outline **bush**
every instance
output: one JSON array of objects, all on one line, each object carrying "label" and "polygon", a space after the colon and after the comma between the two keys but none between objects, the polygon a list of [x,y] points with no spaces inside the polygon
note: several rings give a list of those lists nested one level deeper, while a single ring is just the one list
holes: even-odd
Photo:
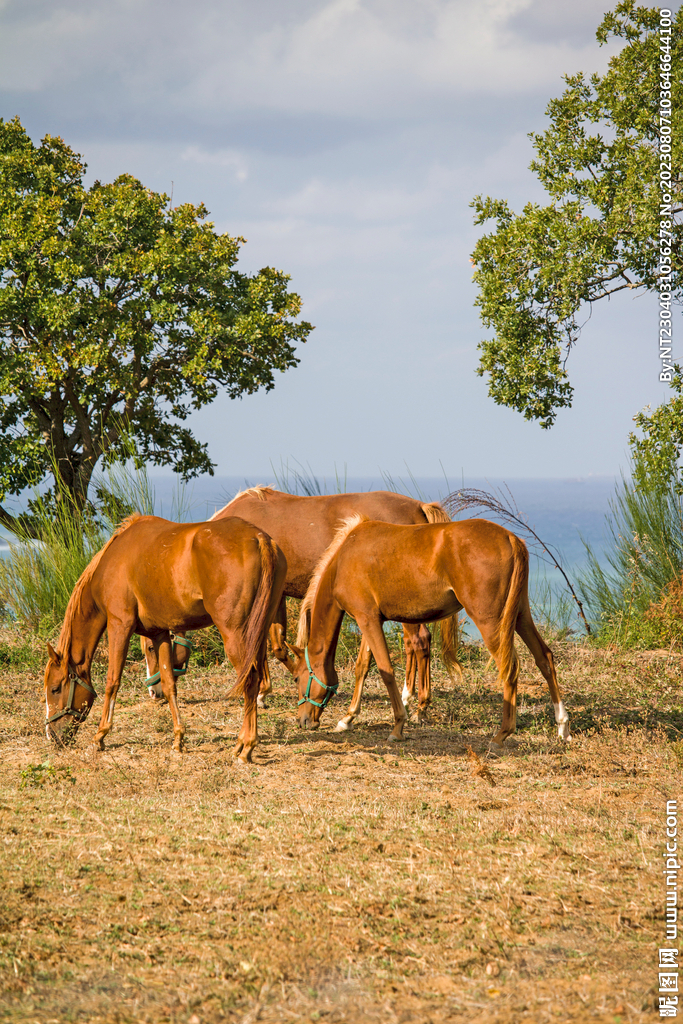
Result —
[{"label": "bush", "polygon": [[681,609],[680,589],[683,572],[683,503],[677,483],[677,475],[667,474],[657,477],[643,473],[635,454],[630,481],[622,478],[610,507],[607,523],[611,549],[606,557],[607,569],[601,566],[588,544],[588,566],[580,577],[579,586],[597,627],[597,641],[632,647],[651,648],[680,642],[682,631],[674,609]]}]

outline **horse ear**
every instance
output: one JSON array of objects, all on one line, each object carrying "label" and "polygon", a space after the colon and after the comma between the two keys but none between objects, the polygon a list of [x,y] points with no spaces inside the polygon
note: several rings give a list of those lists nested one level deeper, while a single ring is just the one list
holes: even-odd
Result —
[{"label": "horse ear", "polygon": [[301,658],[304,652],[301,648],[290,644],[285,640],[284,642],[286,647],[291,654],[297,659]]},{"label": "horse ear", "polygon": [[56,651],[48,641],[47,646],[48,654],[51,661],[53,661],[58,667],[61,662],[61,655]]}]

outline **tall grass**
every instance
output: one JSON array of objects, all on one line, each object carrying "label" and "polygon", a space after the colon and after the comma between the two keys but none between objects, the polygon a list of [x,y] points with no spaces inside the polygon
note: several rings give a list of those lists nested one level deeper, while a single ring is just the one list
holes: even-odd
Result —
[{"label": "tall grass", "polygon": [[330,490],[330,485],[324,477],[322,481],[315,474],[310,466],[304,466],[297,460],[293,460],[294,465],[290,465],[289,459],[285,463],[281,458],[279,470],[271,463],[274,477],[277,487],[280,491],[294,495],[309,496],[320,496],[332,493],[347,493],[347,471],[345,465],[343,476],[340,475],[335,466],[335,478],[334,489]]},{"label": "tall grass", "polygon": [[114,465],[106,469],[93,483],[95,498],[81,510],[63,487],[48,497],[36,493],[31,503],[30,529],[19,526],[8,557],[0,561],[0,602],[6,618],[44,636],[51,635],[62,621],[69,598],[78,579],[94,555],[103,545],[121,520],[134,511],[150,514],[154,512],[154,494],[144,469],[134,470],[126,466]]},{"label": "tall grass", "polygon": [[652,609],[683,575],[683,502],[674,482],[638,475],[634,472],[632,479],[622,478],[610,506],[606,527],[610,539],[605,568],[601,565],[590,546],[585,544],[588,560],[587,568],[579,575],[579,588],[590,609],[598,630],[598,640],[636,647],[659,646],[670,641],[665,623],[652,614]]}]

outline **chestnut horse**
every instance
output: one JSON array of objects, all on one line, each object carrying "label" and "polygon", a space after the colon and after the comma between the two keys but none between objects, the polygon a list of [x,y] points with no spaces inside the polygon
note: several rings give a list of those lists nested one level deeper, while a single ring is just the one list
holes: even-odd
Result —
[{"label": "chestnut horse", "polygon": [[299,726],[317,728],[321,713],[338,686],[334,659],[344,611],[355,618],[369,644],[389,695],[395,718],[390,740],[401,740],[406,713],[398,691],[382,626],[388,620],[417,624],[451,616],[464,608],[479,630],[496,663],[503,688],[504,705],[502,726],[493,742],[500,745],[515,729],[519,664],[514,645],[515,630],[528,647],[548,684],[560,738],[569,738],[569,720],[560,697],[553,656],[533,623],[528,600],[528,553],[524,542],[504,527],[483,519],[419,526],[404,526],[368,521],[354,515],[342,527],[317,568],[303,607],[311,606],[310,641],[305,650],[294,647],[299,694]]},{"label": "chestnut horse", "polygon": [[84,570],[69,600],[56,651],[49,643],[44,685],[47,711],[46,732],[56,742],[70,742],[87,716],[96,695],[91,680],[91,666],[96,647],[106,627],[108,632],[109,660],[102,715],[94,743],[101,749],[112,724],[114,706],[132,633],[151,639],[159,666],[162,690],[169,704],[174,725],[174,749],[181,751],[184,731],[178,711],[170,630],[200,629],[214,622],[221,633],[226,654],[236,668],[238,679],[229,695],[245,694],[245,714],[234,753],[247,763],[257,742],[257,692],[265,658],[267,633],[280,601],[286,573],[286,558],[268,535],[237,517],[209,523],[177,524],[156,517],[135,515],[125,521]]},{"label": "chestnut horse", "polygon": [[[274,655],[292,672],[294,665],[286,646],[286,597],[304,598],[317,564],[333,540],[340,523],[353,514],[361,514],[370,519],[399,524],[424,524],[430,522],[450,522],[449,516],[438,503],[422,503],[416,499],[386,491],[300,496],[278,491],[268,487],[254,487],[240,493],[227,505],[214,514],[211,521],[217,521],[227,516],[239,516],[267,532],[284,552],[287,562],[287,573],[282,600],[269,634]],[[431,698],[430,657],[430,634],[427,626],[408,623],[404,627],[406,658],[406,679],[403,694],[404,702],[414,695],[416,676],[418,681],[418,720],[423,716]],[[355,670],[355,698],[361,691],[371,663],[371,646],[363,639]],[[271,689],[270,677],[266,667],[258,704]],[[182,669],[190,655],[185,649],[176,651],[176,667]],[[154,659],[150,651],[147,660],[149,677],[157,670]],[[441,627],[455,631],[458,623],[454,620]],[[453,658],[453,667],[459,671],[459,666]]]}]

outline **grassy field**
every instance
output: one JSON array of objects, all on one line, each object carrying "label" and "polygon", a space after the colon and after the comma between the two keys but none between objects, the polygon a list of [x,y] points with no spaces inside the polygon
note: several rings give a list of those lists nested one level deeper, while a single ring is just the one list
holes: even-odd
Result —
[{"label": "grassy field", "polygon": [[[349,671],[317,734],[296,729],[291,679],[275,668],[276,695],[260,718],[261,741],[252,767],[236,765],[230,756],[242,709],[226,699],[225,668],[197,669],[180,681],[181,709],[187,728],[186,753],[171,755],[170,714],[147,697],[142,663],[129,663],[106,752],[91,748],[99,702],[73,749],[58,753],[43,736],[42,674],[32,642],[7,633],[0,638],[0,829],[1,839],[0,974],[2,1020],[20,1022],[283,1022],[608,1021],[651,1021],[656,1017],[657,945],[664,945],[662,851],[665,799],[680,797],[683,727],[680,657],[661,653],[635,655],[566,644],[555,646],[574,738],[566,748],[555,739],[549,698],[533,665],[523,662],[518,732],[500,758],[488,755],[487,740],[500,722],[502,695],[478,648],[467,648],[465,683],[456,687],[437,668],[433,709],[428,726],[408,725],[404,744],[389,746],[390,709],[378,676],[372,675],[361,721],[350,735],[329,733],[350,693]],[[98,689],[106,666],[97,664]]]}]

